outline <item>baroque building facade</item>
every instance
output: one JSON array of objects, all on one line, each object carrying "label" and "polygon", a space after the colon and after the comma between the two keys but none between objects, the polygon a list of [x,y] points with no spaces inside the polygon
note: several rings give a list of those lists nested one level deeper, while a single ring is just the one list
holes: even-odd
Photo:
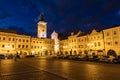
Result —
[{"label": "baroque building facade", "polygon": [[120,26],[118,26],[116,27],[107,29],[97,32],[94,28],[91,33],[87,33],[87,34],[83,32],[79,31],[79,32],[75,34],[76,33],[71,33],[70,37],[69,35],[67,39],[62,40],[58,43],[60,43],[59,47],[60,46],[59,54],[66,55],[106,55],[111,56],[109,55],[116,56],[120,55],[120,42],[119,44],[120,40]]},{"label": "baroque building facade", "polygon": [[80,31],[76,33],[71,33],[71,35],[66,38],[68,39],[60,40],[58,38],[58,32],[57,34],[54,30],[52,34],[51,33],[51,38],[47,38],[47,23],[44,18],[44,14],[42,12],[41,18],[38,23],[37,32],[37,37],[34,37],[36,38],[30,36],[17,34],[16,31],[7,30],[0,30],[0,54],[14,54],[18,53],[21,56],[30,55],[34,55],[36,54],[40,56],[55,55],[110,55],[115,56],[120,55],[120,34],[120,26],[118,26],[111,28],[100,31],[99,32],[94,29],[93,29],[91,33],[85,33]]},{"label": "baroque building facade", "polygon": [[45,22],[44,17],[44,16],[42,13],[40,21],[38,23],[38,28],[37,37],[34,38],[30,36],[24,35],[20,35],[15,32],[17,31],[4,30],[0,30],[0,54],[18,54],[23,57],[27,55],[34,55],[36,54],[42,56],[53,55],[54,53],[54,40],[49,38],[47,38],[47,22]]}]

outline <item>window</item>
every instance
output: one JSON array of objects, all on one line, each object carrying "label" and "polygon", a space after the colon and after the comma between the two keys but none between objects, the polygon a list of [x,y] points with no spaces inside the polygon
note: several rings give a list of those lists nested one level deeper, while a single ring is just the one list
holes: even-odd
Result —
[{"label": "window", "polygon": [[28,42],[28,40],[25,41]]},{"label": "window", "polygon": [[15,38],[13,38],[13,41],[15,41]]},{"label": "window", "polygon": [[76,48],[76,46],[73,47]]},{"label": "window", "polygon": [[83,48],[83,45],[81,45],[81,48]]},{"label": "window", "polygon": [[3,40],[5,40],[5,37],[3,37]]},{"label": "window", "polygon": [[95,47],[97,46],[96,43],[94,43]]},{"label": "window", "polygon": [[3,48],[6,46],[3,44],[2,47]]},{"label": "window", "polygon": [[100,38],[100,36],[97,37]]},{"label": "window", "polygon": [[28,48],[28,45],[26,45],[26,48]]},{"label": "window", "polygon": [[98,42],[98,46],[100,46],[100,42]]},{"label": "window", "polygon": [[110,45],[112,43],[109,42],[106,44]]},{"label": "window", "polygon": [[116,46],[118,43],[116,40],[115,42]]},{"label": "window", "polygon": [[108,31],[106,35],[109,36],[109,35]]},{"label": "window", "polygon": [[18,45],[18,49],[19,48],[22,46]]},{"label": "window", "polygon": [[14,45],[12,45],[12,48],[14,48]]},{"label": "window", "polygon": [[24,45],[22,45],[22,48],[24,48]]},{"label": "window", "polygon": [[73,41],[76,42],[76,40]]},{"label": "window", "polygon": [[9,38],[9,41],[11,41],[11,38]]},{"label": "window", "polygon": [[23,41],[24,42],[25,42],[24,38]]},{"label": "window", "polygon": [[19,42],[21,42],[21,39],[19,39]]},{"label": "window", "polygon": [[114,35],[118,34],[116,33],[118,32],[114,31]]}]

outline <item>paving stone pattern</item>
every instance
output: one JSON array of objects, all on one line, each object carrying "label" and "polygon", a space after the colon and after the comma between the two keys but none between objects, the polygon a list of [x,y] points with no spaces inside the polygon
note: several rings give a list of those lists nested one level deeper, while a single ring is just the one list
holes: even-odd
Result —
[{"label": "paving stone pattern", "polygon": [[31,66],[27,65],[22,62],[18,61],[16,62],[13,60],[3,60],[1,61],[0,62],[0,80],[65,80],[65,79],[59,76],[52,74],[49,73],[35,68]]}]

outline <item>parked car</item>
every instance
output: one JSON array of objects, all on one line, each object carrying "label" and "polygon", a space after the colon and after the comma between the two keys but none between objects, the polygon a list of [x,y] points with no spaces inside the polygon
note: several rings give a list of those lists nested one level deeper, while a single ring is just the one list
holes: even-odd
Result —
[{"label": "parked car", "polygon": [[9,54],[5,56],[7,57],[5,58],[9,59],[13,59],[14,56],[11,54]]},{"label": "parked car", "polygon": [[84,61],[88,61],[88,56],[79,56],[79,58],[78,56],[79,60]]},{"label": "parked car", "polygon": [[103,62],[107,63],[111,62],[109,58],[109,56],[104,56],[98,60],[100,61],[98,62]]},{"label": "parked car", "polygon": [[113,59],[112,62],[115,63],[120,63],[120,58],[117,58],[117,57]]},{"label": "parked car", "polygon": [[88,59],[88,61],[95,61],[95,62],[99,61],[99,60],[98,56],[89,56]]},{"label": "parked car", "polygon": [[27,55],[26,58],[32,58],[36,56],[33,55]]},{"label": "parked car", "polygon": [[5,59],[5,55],[1,54],[0,55],[0,59]]}]

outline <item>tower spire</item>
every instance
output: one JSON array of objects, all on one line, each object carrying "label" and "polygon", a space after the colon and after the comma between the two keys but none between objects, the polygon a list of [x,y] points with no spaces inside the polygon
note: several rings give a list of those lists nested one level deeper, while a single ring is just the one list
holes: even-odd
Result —
[{"label": "tower spire", "polygon": [[45,23],[44,12],[42,12],[40,17],[40,21],[44,21]]}]

